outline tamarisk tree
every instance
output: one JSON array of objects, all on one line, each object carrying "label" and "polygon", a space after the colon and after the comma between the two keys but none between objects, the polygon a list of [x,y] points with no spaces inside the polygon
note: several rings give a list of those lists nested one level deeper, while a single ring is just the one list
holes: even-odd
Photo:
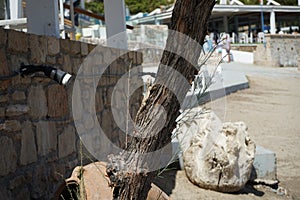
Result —
[{"label": "tamarisk tree", "polygon": [[159,65],[156,79],[147,98],[141,106],[135,118],[135,124],[136,128],[130,134],[131,136],[127,147],[121,155],[115,155],[111,157],[107,169],[107,173],[114,188],[114,198],[122,200],[135,199],[146,199],[155,171],[154,172],[153,162],[159,162],[156,152],[171,142],[171,132],[176,126],[176,119],[180,113],[180,106],[191,85],[195,75],[198,73],[197,62],[200,55],[207,29],[207,23],[215,4],[215,0],[177,0],[175,4],[171,20],[170,28],[166,46]]}]

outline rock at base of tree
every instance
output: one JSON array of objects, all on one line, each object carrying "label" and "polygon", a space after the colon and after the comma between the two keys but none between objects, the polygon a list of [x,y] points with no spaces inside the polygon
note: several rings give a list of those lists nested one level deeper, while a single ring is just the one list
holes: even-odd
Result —
[{"label": "rock at base of tree", "polygon": [[249,179],[253,165],[255,150],[255,143],[248,137],[247,128],[244,122],[237,122],[233,123],[229,122],[225,123],[221,123],[217,116],[211,112],[201,114],[200,118],[189,125],[189,130],[194,130],[193,126],[197,125],[197,133],[193,132],[190,137],[183,137],[182,134],[179,138],[180,143],[184,140],[183,154],[184,168],[187,176],[191,182],[203,188],[224,192],[232,192],[237,191],[243,188]]}]

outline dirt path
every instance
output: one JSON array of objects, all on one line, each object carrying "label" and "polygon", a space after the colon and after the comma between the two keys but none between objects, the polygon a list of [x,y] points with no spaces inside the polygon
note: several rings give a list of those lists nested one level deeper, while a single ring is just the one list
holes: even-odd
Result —
[{"label": "dirt path", "polygon": [[249,76],[250,88],[228,96],[226,99],[227,104],[226,108],[227,112],[225,117],[226,121],[236,121],[240,120],[245,122],[248,126],[250,135],[257,144],[271,150],[276,153],[277,159],[277,174],[283,188],[287,188],[296,199],[300,199],[300,127],[300,78],[292,77],[263,77]]},{"label": "dirt path", "polygon": [[281,191],[286,195],[280,195],[270,188],[265,186],[257,185],[252,188],[249,186],[239,193],[235,194],[225,194],[202,189],[190,183],[186,177],[183,171],[174,171],[168,172],[165,178],[169,177],[169,179],[161,179],[168,191],[173,200],[208,199],[214,199],[218,200],[233,199],[259,199],[263,200],[272,199],[300,199],[300,76],[260,76],[253,74],[248,77],[250,84],[250,88],[248,89],[236,92],[216,101],[216,103],[226,100],[226,108],[225,121],[244,121],[248,126],[248,131],[253,140],[259,145],[271,150],[276,153],[277,159],[277,174],[280,182],[279,186],[283,188]]}]

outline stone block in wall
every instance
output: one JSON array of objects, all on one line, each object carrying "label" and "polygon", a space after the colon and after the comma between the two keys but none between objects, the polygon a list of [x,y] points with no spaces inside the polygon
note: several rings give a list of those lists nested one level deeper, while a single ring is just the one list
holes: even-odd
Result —
[{"label": "stone block in wall", "polygon": [[42,156],[46,155],[51,152],[56,151],[57,143],[57,131],[56,126],[54,122],[42,121],[41,121],[36,124],[36,133],[37,143],[38,155],[42,155]]},{"label": "stone block in wall", "polygon": [[109,88],[105,87],[98,87],[97,93],[99,91],[101,92],[98,94],[101,94],[102,98],[103,107],[107,106],[107,89]]},{"label": "stone block in wall", "polygon": [[48,87],[47,95],[48,109],[48,116],[55,118],[65,117],[65,116],[69,114],[68,106],[68,102],[66,90],[63,86],[56,84],[55,84]]},{"label": "stone block in wall", "polygon": [[48,51],[48,55],[53,56],[57,55],[58,53],[59,55],[60,49],[60,40],[58,38],[54,37],[48,37],[47,42]]},{"label": "stone block in wall", "polygon": [[113,62],[107,67],[105,72],[103,73],[106,75],[116,75],[126,73],[127,71],[128,66],[124,66],[124,63],[126,62],[122,62],[122,59],[121,62],[118,60],[117,60]]},{"label": "stone block in wall", "polygon": [[31,198],[33,199],[50,199],[49,196],[46,198],[46,194],[50,185],[49,182],[49,174],[48,176],[49,170],[48,165],[43,164],[41,165],[35,165],[33,169],[34,171],[34,176],[33,174],[31,185],[32,185],[31,190]]},{"label": "stone block in wall", "polygon": [[9,138],[5,136],[1,136],[0,139],[0,153],[1,151],[0,158],[1,162],[0,163],[0,176],[4,176],[10,173],[10,172],[14,172],[16,170],[17,162],[17,156],[12,139]]},{"label": "stone block in wall", "polygon": [[93,130],[91,129],[95,128],[95,121],[93,117],[90,113],[85,112],[84,114],[83,112],[83,120],[82,122],[85,130]]},{"label": "stone block in wall", "polygon": [[60,42],[61,51],[64,53],[69,53],[70,49],[70,40],[66,39],[61,39]]},{"label": "stone block in wall", "polygon": [[4,103],[8,102],[9,98],[7,94],[2,94],[4,95],[0,95],[0,103]]},{"label": "stone block in wall", "polygon": [[109,77],[108,81],[108,85],[110,85],[115,86],[119,80],[121,78],[117,76],[112,76],[110,77]]},{"label": "stone block in wall", "polygon": [[3,91],[5,91],[5,93],[10,85],[11,87],[11,80],[9,79],[5,79],[7,80],[0,80],[0,92]]},{"label": "stone block in wall", "polygon": [[46,62],[47,50],[47,38],[44,36],[30,35],[29,38],[30,57],[30,62],[36,64],[43,64]]},{"label": "stone block in wall", "polygon": [[[81,118],[83,107],[82,102],[82,98],[74,98],[72,99],[72,103],[71,105],[75,108],[77,109],[70,109],[72,112],[74,122],[75,121],[80,120]],[[77,86],[75,91],[74,89],[72,96],[73,95],[78,95],[78,97],[81,97],[82,90],[80,90]],[[75,87],[74,88],[75,90]]]},{"label": "stone block in wall", "polygon": [[105,71],[104,75],[102,75],[98,82],[98,87],[104,87],[109,85],[109,77],[108,77],[106,72]]},{"label": "stone block in wall", "polygon": [[43,88],[41,85],[37,85],[37,86],[32,85],[29,89],[28,96],[28,104],[30,108],[30,109],[29,113],[31,117],[36,118],[40,118],[46,116],[48,111],[47,108],[47,101],[45,93]]},{"label": "stone block in wall", "polygon": [[134,57],[135,52],[133,51],[131,51],[127,53],[127,55],[129,59],[133,59]]},{"label": "stone block in wall", "polygon": [[72,58],[71,61],[72,69],[73,70],[69,71],[75,74],[77,74],[79,70],[80,66],[81,67],[83,60],[82,58]]},{"label": "stone block in wall", "polygon": [[97,113],[102,111],[104,108],[103,98],[102,93],[102,89],[100,88],[101,89],[97,89],[97,91],[95,95],[95,108]]},{"label": "stone block in wall", "polygon": [[22,165],[26,165],[37,161],[37,153],[35,141],[35,137],[32,126],[31,122],[27,121],[22,124],[22,130],[21,145],[20,164]]},{"label": "stone block in wall", "polygon": [[114,121],[113,120],[113,115],[111,111],[109,110],[105,110],[102,112],[102,116],[99,120],[100,124],[102,129],[106,135],[110,135],[110,134],[112,131]]},{"label": "stone block in wall", "polygon": [[121,109],[125,110],[127,109],[123,107],[127,105],[127,92],[124,90],[119,88],[115,88],[114,93],[114,97],[111,102],[112,102],[112,106],[116,109]]},{"label": "stone block in wall", "polygon": [[5,130],[6,126],[5,128],[5,123],[0,123],[0,129],[1,131]]},{"label": "stone block in wall", "polygon": [[67,156],[75,152],[76,150],[76,140],[75,133],[76,135],[75,129],[73,126],[69,125],[69,127],[68,125],[60,136],[59,134],[59,139],[58,145],[59,149],[58,154],[59,154],[59,158],[62,158]]},{"label": "stone block in wall", "polygon": [[70,41],[70,54],[74,55],[78,55],[81,54],[81,43],[77,41]]},{"label": "stone block in wall", "polygon": [[5,108],[4,107],[0,107],[0,119],[5,117]]},{"label": "stone block in wall", "polygon": [[[12,71],[18,71],[20,67],[21,63],[28,64],[29,64],[28,59],[28,55],[30,54],[12,54],[11,56],[10,54],[9,61],[9,70]],[[20,79],[20,77],[17,78]]]},{"label": "stone block in wall", "polygon": [[64,59],[62,54],[59,54],[59,56],[57,56],[57,62],[56,60],[57,63],[55,64],[59,65],[63,65],[64,63]]},{"label": "stone block in wall", "polygon": [[134,52],[134,57],[132,63],[134,65],[138,65],[142,64],[143,60],[143,54],[140,52]]},{"label": "stone block in wall", "polygon": [[65,167],[66,167],[65,165],[67,164],[63,163],[62,163],[55,162],[51,163],[49,167],[50,167],[50,173],[51,171],[50,177],[50,181],[53,182],[60,182],[64,181],[66,177],[64,177],[64,175],[66,172]]},{"label": "stone block in wall", "polygon": [[10,190],[5,187],[1,187],[0,190],[0,194],[1,198],[6,199],[16,199],[12,197],[11,192]]},{"label": "stone block in wall", "polygon": [[21,101],[26,99],[26,96],[24,91],[15,91],[12,95],[12,100],[15,101]]},{"label": "stone block in wall", "polygon": [[62,70],[66,71],[64,72],[72,73],[72,66],[73,68],[71,61],[70,55],[66,54],[64,56],[63,54],[63,59]]},{"label": "stone block in wall", "polygon": [[95,106],[92,105],[95,105],[94,98],[92,96],[92,92],[89,88],[88,92],[86,89],[86,91],[82,91],[81,104],[82,102],[84,112],[88,113],[92,113],[95,109]]},{"label": "stone block in wall", "polygon": [[28,105],[16,104],[14,105],[9,105],[6,109],[6,116],[9,117],[18,116],[28,113],[30,109]]},{"label": "stone block in wall", "polygon": [[26,33],[18,31],[10,30],[8,32],[8,50],[14,52],[28,52],[28,35]]},{"label": "stone block in wall", "polygon": [[7,58],[5,50],[2,48],[0,48],[0,61],[1,65],[0,70],[0,76],[6,76],[10,74],[8,66]]},{"label": "stone block in wall", "polygon": [[20,131],[22,127],[21,126],[20,122],[16,120],[5,120],[5,122],[1,124],[0,129],[1,130],[11,132]]},{"label": "stone block in wall", "polygon": [[113,51],[116,49],[104,48],[99,51],[102,53],[103,57],[103,62],[106,64],[110,64],[118,58],[114,56],[113,53]]},{"label": "stone block in wall", "polygon": [[46,63],[50,65],[56,65],[57,64],[56,57],[52,56],[47,56],[46,59]]},{"label": "stone block in wall", "polygon": [[88,45],[88,49],[89,53],[98,45],[88,44]]},{"label": "stone block in wall", "polygon": [[99,48],[95,48],[95,50],[89,53],[89,54],[84,61],[83,65],[84,67],[85,72],[88,73],[86,70],[90,70],[92,69],[94,73],[100,73],[104,72],[104,71],[108,65],[105,63],[104,62],[104,56],[103,51],[102,49],[98,47]]},{"label": "stone block in wall", "polygon": [[0,27],[0,45],[4,45],[5,47],[7,40],[7,32],[4,28]]},{"label": "stone block in wall", "polygon": [[31,197],[28,187],[24,185],[23,185],[19,187],[14,189],[12,195],[14,200],[15,199],[31,199]]},{"label": "stone block in wall", "polygon": [[11,86],[15,86],[19,89],[24,89],[24,90],[30,87],[31,82],[32,78],[27,76],[23,78],[20,76],[16,76],[12,78],[11,81]]},{"label": "stone block in wall", "polygon": [[9,189],[12,190],[18,187],[19,186],[20,186],[26,182],[26,180],[24,176],[22,175],[18,176],[17,176],[10,180],[9,183]]},{"label": "stone block in wall", "polygon": [[81,42],[81,55],[85,56],[89,54],[88,44],[83,42]]},{"label": "stone block in wall", "polygon": [[114,87],[109,87],[106,91],[106,99],[105,104],[106,106],[110,106],[111,104],[113,91],[114,89]]}]

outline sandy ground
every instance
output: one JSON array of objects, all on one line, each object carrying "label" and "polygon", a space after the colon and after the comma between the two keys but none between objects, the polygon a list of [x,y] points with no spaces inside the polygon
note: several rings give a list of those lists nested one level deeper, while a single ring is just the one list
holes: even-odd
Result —
[{"label": "sandy ground", "polygon": [[[226,100],[226,106],[225,121],[244,121],[248,126],[248,132],[255,143],[268,149],[276,153],[277,161],[277,174],[279,182],[279,190],[275,190],[269,187],[261,185],[249,185],[243,190],[234,194],[226,194],[202,189],[189,182],[185,175],[184,171],[170,171],[165,174],[165,178],[160,180],[158,184],[175,200],[206,199],[213,199],[217,200],[234,199],[259,199],[263,200],[272,199],[300,199],[300,77],[300,73],[295,70],[289,71],[282,69],[276,69],[275,75],[261,75],[254,73],[249,73],[248,78],[250,85],[249,89],[242,90],[215,101],[214,103],[222,103]],[[296,77],[294,73],[298,73]]]}]

